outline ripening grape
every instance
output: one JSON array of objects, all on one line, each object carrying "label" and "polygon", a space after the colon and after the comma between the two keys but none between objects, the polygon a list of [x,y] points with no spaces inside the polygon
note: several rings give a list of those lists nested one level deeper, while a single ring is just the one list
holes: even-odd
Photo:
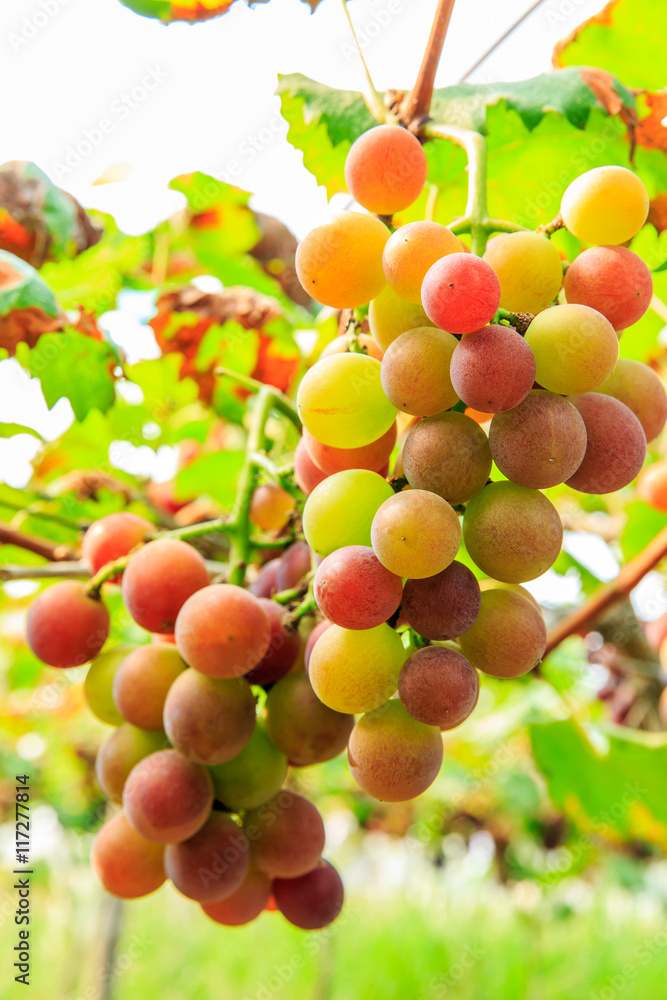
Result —
[{"label": "ripening grape", "polygon": [[175,632],[178,650],[188,665],[196,670],[215,678],[233,678],[245,674],[258,664],[268,651],[271,634],[269,618],[259,600],[240,587],[227,584],[214,584],[201,589],[187,600],[178,615]]},{"label": "ripening grape", "polygon": [[244,818],[244,831],[250,843],[252,862],[254,866],[272,876],[283,878],[296,878],[312,870],[320,859],[325,842],[325,833],[323,821],[316,807],[302,796],[283,789],[276,797],[256,810],[248,811]]},{"label": "ripening grape", "polygon": [[265,908],[271,894],[271,879],[267,874],[253,868],[249,868],[245,877],[239,888],[229,896],[215,903],[202,904],[202,910],[214,921],[225,926],[240,926],[249,923],[261,914]]},{"label": "ripening grape", "polygon": [[644,430],[647,442],[654,440],[662,430],[667,420],[667,396],[661,378],[648,364],[624,358],[619,358],[615,372],[596,391],[613,397],[628,406],[638,418]]},{"label": "ripening grape", "polygon": [[[328,343],[322,350],[319,356],[320,359],[328,357],[334,354],[350,352],[352,349],[350,345],[351,339],[350,335],[345,333],[338,336]],[[364,333],[359,333],[356,339],[356,343],[361,353],[366,354],[381,361],[384,354],[371,335]]]},{"label": "ripening grape", "polygon": [[308,637],[304,650],[304,667],[306,672],[308,671],[310,658],[312,650],[320,635],[330,627],[332,623],[325,619],[317,624]]},{"label": "ripening grape", "polygon": [[141,543],[155,530],[153,525],[145,518],[130,512],[118,512],[103,517],[96,521],[87,529],[82,542],[82,556],[89,564],[92,574],[96,574],[103,566],[124,556]]},{"label": "ripening grape", "polygon": [[437,727],[425,724],[413,718],[399,700],[392,700],[373,711],[367,712],[356,724],[351,735],[348,748],[348,760],[352,775],[363,790],[380,801],[401,802],[415,798],[428,788],[436,778],[442,764],[443,750],[441,733]]},{"label": "ripening grape", "polygon": [[461,530],[457,514],[443,498],[424,490],[414,489],[392,495],[378,510],[372,522],[371,537],[373,550],[382,564],[398,576],[410,578],[430,577],[440,572],[454,560],[460,546]]},{"label": "ripening grape", "polygon": [[545,309],[533,319],[524,338],[532,350],[536,361],[536,380],[541,387],[556,393],[567,395],[588,392],[600,386],[614,371],[618,357],[618,339],[612,326],[602,314],[585,305],[565,304]]},{"label": "ripening grape", "polygon": [[451,640],[457,638],[473,624],[479,612],[481,596],[479,584],[469,568],[455,560],[444,570],[433,577],[407,581],[403,592],[402,613],[406,621],[417,633],[431,640]]},{"label": "ripening grape", "polygon": [[560,210],[566,229],[583,242],[598,245],[606,244],[615,245],[627,242],[641,229],[647,218],[649,207],[648,193],[641,179],[629,169],[615,164],[593,168],[578,177],[568,186],[563,196]]},{"label": "ripening grape", "polygon": [[378,508],[394,494],[391,486],[379,474],[365,470],[346,470],[330,476],[311,493],[306,502],[303,513],[303,531],[309,545],[319,556],[325,556],[341,547],[349,545],[370,545],[371,525]]},{"label": "ripening grape", "polygon": [[269,561],[262,566],[255,580],[249,588],[250,592],[256,597],[261,598],[269,598],[278,592],[276,582],[277,573],[282,559],[278,557]]},{"label": "ripening grape", "polygon": [[230,896],[240,889],[247,875],[249,863],[249,845],[241,828],[228,816],[219,812],[212,812],[204,825],[190,838],[181,842],[169,844],[165,851],[165,868],[167,875],[182,894],[200,903],[214,903]]},{"label": "ripening grape", "polygon": [[402,298],[410,302],[421,305],[421,288],[426,273],[434,263],[449,254],[461,252],[461,244],[457,237],[446,227],[438,223],[426,221],[418,221],[399,227],[390,237],[385,246],[383,254],[383,269],[388,285]]},{"label": "ripening grape", "polygon": [[412,717],[429,726],[436,726],[442,730],[451,730],[462,724],[474,710],[479,696],[479,679],[475,670],[461,653],[444,646],[427,646],[417,650],[408,657],[399,677],[398,692],[402,704]]},{"label": "ripening grape", "polygon": [[267,532],[280,531],[286,525],[296,509],[295,500],[289,493],[274,483],[267,483],[259,486],[253,491],[249,512],[249,518],[256,526]]},{"label": "ripening grape", "polygon": [[173,632],[177,615],[187,599],[209,583],[209,578],[205,563],[201,555],[190,545],[178,539],[165,538],[151,541],[132,555],[123,575],[122,590],[124,604],[135,621],[144,628],[155,633]]},{"label": "ripening grape", "polygon": [[545,489],[564,482],[573,474],[582,462],[586,448],[586,427],[576,408],[563,397],[544,390],[533,390],[515,409],[494,415],[489,432],[489,440],[494,461],[502,473],[515,484],[531,488]]},{"label": "ripening grape", "polygon": [[382,124],[367,130],[352,145],[347,155],[345,165],[345,178],[348,189],[356,201],[370,212],[378,215],[389,216],[408,207],[417,199],[424,186],[427,170],[426,156],[419,140],[408,129],[392,124]]},{"label": "ripening grape", "polygon": [[314,691],[322,703],[337,712],[355,714],[377,708],[390,698],[396,690],[399,674],[406,655],[400,636],[385,623],[371,629],[361,630],[348,630],[333,624],[320,636],[311,653],[309,664],[309,677]]},{"label": "ripening grape", "polygon": [[213,788],[210,775],[205,767],[187,760],[175,750],[167,749],[158,751],[142,759],[133,769],[127,779],[123,792],[123,805],[128,822],[142,836],[156,843],[174,843],[191,837],[202,827],[209,815],[213,801]]},{"label": "ripening grape", "polygon": [[240,753],[252,736],[255,724],[255,700],[250,687],[244,679],[217,679],[203,675],[195,670],[187,670],[173,682],[166,699],[164,709],[164,728],[171,743],[186,759],[199,764],[213,765],[228,761]]},{"label": "ripening grape", "polygon": [[273,894],[278,908],[284,917],[295,926],[305,930],[321,929],[332,923],[340,913],[344,900],[344,890],[342,881],[336,869],[325,859],[321,859],[318,865],[311,871],[297,878],[276,878],[273,883]]},{"label": "ripening grape", "polygon": [[299,385],[297,396],[297,407],[303,424],[313,436],[323,443],[338,448],[356,448],[371,444],[388,431],[395,419],[396,409],[386,397],[382,388],[380,362],[364,354],[346,353],[333,355],[317,362],[308,371]]},{"label": "ripening grape", "polygon": [[304,494],[307,496],[326,478],[326,474],[320,470],[310,457],[303,437],[298,443],[294,455],[294,476],[297,484]]},{"label": "ripening grape", "polygon": [[523,401],[533,386],[535,378],[536,364],[531,347],[513,328],[492,324],[465,335],[457,345],[451,361],[451,378],[454,389],[465,403],[477,410],[496,413],[511,409]]},{"label": "ripening grape", "polygon": [[113,696],[113,682],[116,674],[124,660],[136,647],[123,644],[111,648],[95,657],[88,670],[83,687],[85,699],[90,710],[100,721],[111,725],[118,726],[122,724],[124,719],[115,704]]},{"label": "ripening grape", "polygon": [[176,647],[166,644],[148,644],[138,648],[124,658],[113,678],[113,700],[122,717],[128,722],[144,730],[160,732],[163,728],[163,714],[165,699],[172,684],[187,667]]},{"label": "ripening grape", "polygon": [[481,592],[492,589],[509,590],[519,594],[529,600],[541,614],[540,604],[528,589],[519,584],[513,584],[495,580],[488,577],[478,581]]},{"label": "ripening grape", "polygon": [[667,460],[660,460],[642,470],[638,480],[637,491],[638,497],[658,510],[667,511]]},{"label": "ripening grape", "polygon": [[527,231],[507,234],[499,234],[489,241],[483,258],[491,265],[499,279],[501,288],[500,307],[514,312],[538,313],[551,304],[557,296],[563,280],[563,265],[557,248],[549,239],[540,233]]},{"label": "ripening grape", "polygon": [[353,715],[335,711],[323,704],[315,694],[307,674],[300,671],[288,675],[275,684],[269,692],[266,704],[266,730],[275,744],[294,766],[308,766],[332,759],[345,749],[354,723]]},{"label": "ripening grape", "polygon": [[379,472],[388,462],[396,440],[396,422],[377,440],[359,448],[335,448],[324,444],[316,439],[304,428],[303,439],[311,459],[325,475],[331,475],[337,472],[352,469],[366,469],[370,471]]},{"label": "ripening grape", "polygon": [[431,327],[419,327],[401,334],[388,348],[381,364],[381,382],[387,397],[399,410],[413,415],[424,416],[440,413],[458,402],[458,396],[452,385],[450,374],[451,359],[457,345],[457,339],[447,332]]},{"label": "ripening grape", "polygon": [[421,421],[412,428],[405,441],[402,454],[403,470],[411,486],[418,490],[426,490],[435,493],[452,504],[464,503],[485,486],[491,471],[492,461],[488,438],[479,425],[464,414],[457,412],[447,412]]},{"label": "ripening grape", "polygon": [[326,557],[318,568],[314,580],[314,595],[321,613],[330,621],[346,629],[370,629],[383,623],[399,608],[402,595],[402,580],[384,567],[370,547],[354,545],[340,548]]},{"label": "ripening grape", "polygon": [[245,675],[245,680],[250,684],[266,686],[276,681],[289,671],[297,660],[301,647],[301,639],[297,631],[290,627],[288,614],[283,606],[269,599],[260,599],[260,603],[266,612],[271,626],[270,642],[268,651],[259,663]]},{"label": "ripening grape", "polygon": [[224,763],[211,768],[215,797],[227,808],[234,812],[259,807],[278,793],[287,775],[287,758],[273,743],[264,726],[258,722],[250,739],[238,755]]},{"label": "ripening grape", "polygon": [[167,746],[164,732],[147,732],[128,723],[124,723],[117,728],[101,745],[98,751],[95,764],[97,782],[108,800],[119,804],[122,800],[123,789],[129,774],[139,761],[151,754]]},{"label": "ripening grape", "polygon": [[44,589],[31,604],[28,613],[26,627],[26,641],[33,653],[43,662],[53,667],[66,668],[80,666],[93,659],[99,654],[108,636],[110,623],[108,611],[99,596],[89,596],[84,583],[73,580],[62,580]]},{"label": "ripening grape", "polygon": [[571,401],[579,411],[585,423],[587,434],[587,445],[584,457],[576,472],[567,480],[567,484],[580,492],[598,494],[610,493],[629,485],[640,472],[646,453],[646,438],[640,421],[626,405],[613,397],[602,393],[592,392],[572,397]]},{"label": "ripening grape", "polygon": [[560,551],[563,534],[562,524],[556,509],[549,499],[537,490],[526,488],[506,481],[489,484],[469,502],[464,516],[463,535],[465,546],[476,565],[485,573],[498,580],[510,583],[521,583],[538,577],[552,566]]},{"label": "ripening grape", "polygon": [[486,261],[474,255],[462,252],[450,254],[433,264],[426,274],[422,286],[422,304],[428,316],[435,325],[453,334],[467,334],[488,324],[496,313],[500,299],[500,283],[494,270]]},{"label": "ripening grape", "polygon": [[492,589],[483,592],[480,612],[475,624],[458,639],[464,655],[473,666],[485,673],[500,678],[515,678],[531,670],[541,661],[545,651],[547,634],[542,614],[528,599],[513,591],[502,589]]},{"label": "ripening grape", "polygon": [[97,833],[91,849],[91,866],[107,892],[122,899],[135,899],[156,891],[166,880],[164,865],[165,846],[148,841],[141,836],[130,826],[123,812],[118,812],[102,826]]},{"label": "ripening grape", "polygon": [[307,543],[301,540],[292,544],[284,551],[276,577],[277,593],[297,586],[311,569],[311,552]]},{"label": "ripening grape", "polygon": [[382,253],[389,234],[387,227],[376,217],[355,212],[345,211],[336,214],[330,221],[311,230],[296,248],[295,263],[297,275],[304,290],[318,302],[336,309],[351,308],[363,305],[380,293],[386,284],[382,266]]},{"label": "ripening grape", "polygon": [[567,270],[564,281],[564,289],[567,302],[587,305],[602,313],[617,331],[622,331],[639,320],[649,308],[653,292],[653,284],[651,274],[646,264],[637,254],[622,246],[600,246],[587,249],[574,260]]},{"label": "ripening grape", "polygon": [[403,333],[411,329],[433,325],[421,305],[411,303],[397,295],[388,285],[380,294],[370,302],[368,316],[369,327],[373,338],[380,348],[384,352],[395,339]]}]

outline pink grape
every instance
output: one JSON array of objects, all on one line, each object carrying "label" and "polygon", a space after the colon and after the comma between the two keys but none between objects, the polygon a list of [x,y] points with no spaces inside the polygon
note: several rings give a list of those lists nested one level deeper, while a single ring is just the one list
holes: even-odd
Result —
[{"label": "pink grape", "polygon": [[489,323],[498,309],[501,291],[499,279],[491,266],[483,259],[467,253],[452,253],[433,264],[427,272],[422,285],[422,304],[430,320],[438,327],[456,335],[467,334],[479,329]]}]

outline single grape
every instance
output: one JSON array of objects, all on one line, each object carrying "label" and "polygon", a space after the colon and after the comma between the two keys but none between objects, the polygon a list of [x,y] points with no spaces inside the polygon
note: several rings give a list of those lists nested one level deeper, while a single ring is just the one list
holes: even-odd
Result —
[{"label": "single grape", "polygon": [[529,488],[544,489],[563,483],[573,474],[582,462],[586,448],[586,427],[576,407],[562,397],[544,390],[532,390],[521,404],[512,410],[494,415],[489,432],[489,440],[494,461],[502,473],[512,482]]},{"label": "single grape", "polygon": [[289,922],[302,929],[313,930],[324,928],[333,922],[341,911],[344,900],[344,890],[342,881],[338,873],[328,861],[321,859],[318,865],[311,871],[297,878],[284,879],[276,878],[273,883],[273,892],[278,909]]},{"label": "single grape", "polygon": [[659,511],[667,511],[667,460],[662,459],[642,470],[638,480],[637,491],[638,497]]},{"label": "single grape", "polygon": [[155,530],[153,525],[145,518],[130,512],[118,512],[103,517],[96,521],[87,529],[82,542],[82,556],[88,562],[92,574],[96,574],[103,566],[124,556],[141,543]]},{"label": "single grape", "polygon": [[173,632],[177,615],[187,599],[197,591],[207,586],[209,578],[205,563],[201,555],[190,545],[178,539],[166,538],[151,541],[132,555],[123,575],[122,590],[123,600],[127,609],[136,622],[149,631],[158,633]]},{"label": "single grape", "polygon": [[289,624],[289,617],[284,607],[269,599],[261,599],[260,601],[269,618],[271,629],[269,649],[259,664],[246,674],[245,678],[248,683],[261,686],[267,686],[286,674],[294,665],[298,657],[301,647],[301,638],[297,631],[292,629]]},{"label": "single grape", "polygon": [[629,169],[616,165],[607,165],[590,169],[572,181],[563,195],[560,212],[565,226],[572,234],[585,243],[600,245],[605,244],[615,245],[627,242],[641,229],[647,218],[649,207],[648,192],[639,177]]},{"label": "single grape", "polygon": [[462,724],[474,710],[479,696],[479,679],[475,670],[464,656],[452,649],[440,646],[428,646],[417,650],[407,659],[399,678],[398,691],[400,700],[407,711],[412,717],[425,724],[438,727],[442,730],[451,730]]},{"label": "single grape", "polygon": [[504,481],[488,485],[469,502],[464,516],[463,529],[464,542],[469,554],[477,566],[485,573],[498,580],[510,583],[520,583],[539,577],[552,566],[560,551],[563,534],[562,524],[557,510],[548,498],[538,491]]},{"label": "single grape", "polygon": [[317,624],[308,637],[304,651],[304,665],[305,671],[308,671],[310,658],[312,650],[320,635],[330,627],[332,623],[325,619]]},{"label": "single grape", "polygon": [[279,791],[287,774],[287,758],[275,745],[262,724],[258,722],[249,741],[237,756],[227,762],[211,768],[215,797],[227,808],[234,812],[257,808],[275,796]]},{"label": "single grape", "polygon": [[253,491],[249,512],[250,521],[258,527],[266,532],[280,531],[287,523],[296,510],[295,500],[289,493],[274,483],[267,483],[259,486]]},{"label": "single grape", "polygon": [[91,849],[91,863],[93,870],[107,892],[122,899],[135,899],[156,891],[166,880],[164,865],[164,846],[147,840],[138,834],[128,822],[123,812],[118,812],[101,827],[96,836]]},{"label": "single grape", "polygon": [[596,391],[613,397],[628,406],[639,420],[644,430],[647,442],[654,440],[662,430],[667,420],[667,396],[661,378],[648,364],[619,357],[615,372]]},{"label": "single grape", "polygon": [[300,795],[283,789],[276,797],[256,810],[248,811],[244,818],[244,830],[251,846],[251,855],[254,866],[274,877],[287,878],[296,878],[312,870],[320,859],[325,842],[324,824],[318,811],[312,803]]},{"label": "single grape", "polygon": [[600,386],[614,371],[618,357],[618,339],[612,326],[602,314],[585,305],[563,304],[546,309],[533,319],[524,338],[532,350],[536,361],[536,380],[541,387],[556,393],[567,395],[588,392]]},{"label": "single grape", "polygon": [[467,334],[457,345],[451,360],[451,379],[455,390],[463,401],[477,410],[496,413],[511,409],[523,401],[534,385],[536,365],[532,350],[526,340],[510,327],[492,324]]},{"label": "single grape", "polygon": [[303,439],[312,461],[327,475],[351,469],[364,469],[375,472],[379,472],[389,460],[396,440],[396,422],[377,440],[359,448],[344,449],[331,447],[320,442],[304,429]]},{"label": "single grape", "polygon": [[485,673],[500,678],[515,678],[531,670],[541,661],[545,651],[547,634],[541,612],[525,597],[507,589],[493,589],[483,592],[480,612],[474,624],[458,639],[463,653],[473,666]]},{"label": "single grape", "polygon": [[[325,346],[319,355],[320,359],[328,357],[334,354],[351,352],[351,337],[345,333],[336,337]],[[361,352],[381,361],[383,356],[382,350],[380,349],[371,335],[364,333],[359,333],[356,339],[356,346]]]},{"label": "single grape", "polygon": [[507,234],[499,234],[489,241],[483,259],[491,265],[499,279],[501,288],[500,307],[514,312],[538,313],[551,304],[558,294],[563,280],[563,266],[557,247],[541,233],[527,231]]},{"label": "single grape", "polygon": [[479,581],[479,587],[482,592],[493,589],[509,590],[519,594],[529,600],[541,614],[541,608],[539,603],[528,589],[519,584],[506,583],[488,577]]},{"label": "single grape", "polygon": [[283,678],[273,686],[269,692],[266,705],[266,725],[267,731],[274,743],[294,766],[308,766],[332,759],[345,749],[354,723],[353,715],[335,711],[323,704],[317,697],[305,672],[295,672]]},{"label": "single grape", "polygon": [[175,750],[168,749],[158,751],[142,759],[129,774],[123,790],[123,805],[128,822],[143,837],[157,843],[174,843],[192,837],[203,825],[209,816],[213,801],[213,788],[210,776],[205,767],[187,760]]},{"label": "single grape", "polygon": [[400,577],[419,578],[433,576],[447,567],[454,559],[460,546],[461,532],[458,516],[449,504],[439,496],[423,490],[414,489],[393,495],[381,505],[373,519],[371,530],[372,547],[380,562],[390,571]]},{"label": "single grape", "polygon": [[396,409],[385,396],[381,382],[381,363],[365,354],[347,353],[333,355],[317,362],[308,371],[299,385],[297,396],[297,407],[303,424],[318,441],[339,448],[356,448],[371,444],[389,430],[396,416]]},{"label": "single grape", "polygon": [[441,733],[437,727],[424,724],[411,716],[399,700],[393,700],[366,714],[356,723],[351,735],[348,748],[349,767],[355,780],[366,793],[381,801],[400,802],[415,798],[428,788],[436,778],[442,764],[443,750]]},{"label": "single grape", "polygon": [[422,304],[428,316],[435,325],[453,334],[467,334],[488,324],[497,311],[500,300],[500,283],[493,268],[483,259],[467,253],[452,253],[433,264],[427,272],[422,285]]},{"label": "single grape", "polygon": [[397,295],[390,287],[386,286],[384,290],[370,302],[368,316],[369,327],[373,338],[381,350],[385,352],[391,343],[404,332],[415,328],[433,326],[421,305],[411,303]]},{"label": "single grape", "polygon": [[332,622],[346,629],[368,629],[380,625],[393,615],[401,603],[402,591],[402,579],[383,567],[370,547],[354,545],[343,547],[328,555],[319,566],[314,579],[314,596],[323,615]]},{"label": "single grape", "polygon": [[649,307],[653,292],[653,284],[651,274],[647,266],[639,256],[623,246],[601,246],[587,249],[574,260],[567,270],[564,281],[564,289],[567,302],[582,304],[593,308],[605,316],[617,332],[621,331],[637,322],[646,312]]},{"label": "single grape", "polygon": [[227,584],[214,584],[206,587],[191,596],[182,607],[176,622],[176,644],[184,660],[196,670],[215,678],[232,678],[246,674],[262,660],[269,648],[271,633],[269,618],[259,600],[240,587]]},{"label": "single grape", "polygon": [[202,910],[214,921],[224,926],[240,926],[249,923],[261,914],[265,908],[271,894],[271,878],[266,874],[253,868],[249,868],[244,880],[238,889],[228,897],[215,903],[202,904]]},{"label": "single grape", "polygon": [[411,486],[418,490],[425,490],[435,493],[452,504],[464,503],[485,486],[491,472],[492,461],[488,438],[479,425],[464,414],[457,412],[447,412],[421,421],[413,427],[406,439],[402,454],[403,470]]},{"label": "single grape", "polygon": [[307,497],[326,477],[326,474],[320,470],[310,457],[303,437],[299,441],[294,454],[294,476],[298,486]]},{"label": "single grape", "polygon": [[384,216],[389,216],[408,207],[417,199],[424,186],[427,170],[426,156],[418,139],[405,128],[390,123],[373,127],[361,135],[352,145],[347,155],[345,165],[345,178],[348,189],[356,201],[370,212]]},{"label": "single grape", "polygon": [[424,278],[430,267],[437,261],[451,253],[460,253],[462,248],[459,239],[446,227],[436,222],[418,221],[399,227],[390,237],[385,246],[383,254],[383,269],[388,285],[400,296],[407,301],[421,305],[421,289]]},{"label": "single grape", "polygon": [[98,751],[95,764],[97,782],[106,798],[118,804],[122,801],[123,788],[129,774],[139,761],[158,750],[167,748],[165,733],[147,732],[128,723],[124,723],[117,728],[101,745]]},{"label": "single grape", "polygon": [[449,640],[457,638],[473,624],[479,612],[481,598],[479,585],[473,573],[460,562],[454,561],[444,570],[433,577],[407,581],[403,592],[402,614],[409,625],[422,636],[431,640]]},{"label": "single grape", "polygon": [[198,902],[210,904],[227,898],[239,890],[247,875],[249,864],[249,846],[243,831],[231,818],[220,812],[213,812],[202,827],[189,839],[168,845],[165,851],[165,868],[167,875],[182,894]]},{"label": "single grape", "polygon": [[128,644],[121,644],[99,654],[91,663],[86,676],[83,687],[85,699],[90,710],[99,720],[110,725],[117,726],[121,725],[124,719],[115,704],[113,696],[113,684],[114,678],[122,663],[136,647]]},{"label": "single grape", "polygon": [[381,505],[394,495],[391,487],[379,474],[365,470],[346,470],[330,476],[311,493],[306,502],[303,513],[303,531],[309,545],[319,556],[325,556],[339,548],[349,545],[370,545],[372,520]]},{"label": "single grape", "polygon": [[259,598],[271,598],[277,591],[276,580],[279,567],[281,563],[281,557],[277,557],[264,564],[260,570],[255,580],[249,588],[251,594]]},{"label": "single grape", "polygon": [[304,290],[318,302],[336,309],[351,308],[363,305],[380,293],[386,284],[382,267],[382,253],[389,234],[387,227],[376,217],[355,212],[344,211],[336,214],[330,221],[311,230],[297,247],[295,261],[297,275]]},{"label": "single grape", "polygon": [[164,728],[171,743],[185,758],[199,764],[219,764],[230,760],[240,753],[252,736],[255,725],[255,700],[250,687],[244,679],[216,679],[188,669],[173,682],[164,704]]},{"label": "single grape", "polygon": [[26,627],[26,642],[37,658],[52,667],[67,668],[80,666],[93,659],[99,654],[108,636],[110,624],[108,611],[101,598],[87,595],[85,584],[74,580],[63,580],[51,585],[42,591],[32,603],[28,612]]},{"label": "single grape", "polygon": [[592,392],[572,397],[571,401],[579,411],[585,423],[587,434],[587,443],[585,455],[576,472],[567,480],[567,484],[580,492],[602,494],[613,492],[630,484],[640,472],[646,455],[646,438],[640,421],[626,405],[613,397],[602,393]]},{"label": "single grape", "polygon": [[160,732],[163,728],[163,715],[165,700],[172,684],[186,668],[185,663],[175,647],[165,644],[148,644],[138,648],[124,658],[114,676],[112,689],[114,702],[122,717],[128,722],[144,730]]},{"label": "single grape", "polygon": [[309,664],[309,677],[314,691],[322,703],[337,712],[355,714],[365,712],[380,706],[393,695],[397,687],[398,677],[406,655],[400,636],[385,623],[368,630],[348,630],[334,624],[319,637],[312,651]]},{"label": "single grape", "polygon": [[387,397],[399,410],[413,415],[424,416],[440,413],[458,402],[458,396],[452,385],[450,374],[451,360],[457,346],[457,338],[444,331],[429,327],[421,327],[403,333],[388,347],[381,365],[381,382]]}]

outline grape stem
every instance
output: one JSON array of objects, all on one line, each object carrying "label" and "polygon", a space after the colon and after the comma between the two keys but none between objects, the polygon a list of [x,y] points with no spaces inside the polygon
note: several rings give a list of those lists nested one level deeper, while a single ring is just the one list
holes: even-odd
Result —
[{"label": "grape stem", "polygon": [[667,556],[667,527],[665,527],[652,540],[643,551],[625,565],[614,580],[603,586],[580,606],[561,619],[548,634],[546,654],[550,652],[571,635],[585,635],[600,617],[613,606],[626,598],[642,579]]},{"label": "grape stem", "polygon": [[34,553],[52,562],[68,561],[74,558],[76,552],[70,546],[62,543],[49,541],[45,539],[19,532],[2,523],[0,527],[0,544],[10,544]]},{"label": "grape stem", "polygon": [[[343,11],[355,44],[361,63],[366,82],[367,89],[363,94],[364,100],[370,112],[379,123],[385,123],[387,119],[387,113],[384,106],[382,98],[375,87],[360,45],[357,36],[347,5],[347,0],[341,0]],[[455,0],[451,0],[452,5]]]},{"label": "grape stem", "polygon": [[448,29],[455,0],[438,0],[437,8],[424,55],[413,90],[408,97],[404,108],[401,114],[401,121],[409,127],[414,123],[418,125],[429,111],[433,92],[435,77]]}]

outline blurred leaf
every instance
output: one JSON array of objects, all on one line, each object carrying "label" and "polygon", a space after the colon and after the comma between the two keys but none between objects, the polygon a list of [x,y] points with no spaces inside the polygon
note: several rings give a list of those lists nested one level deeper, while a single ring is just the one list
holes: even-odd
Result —
[{"label": "blurred leaf", "polygon": [[223,509],[230,509],[236,496],[236,481],[244,461],[244,451],[226,451],[207,455],[198,458],[179,472],[176,477],[176,497],[182,499],[186,499],[207,494],[215,499]]},{"label": "blurred leaf", "polygon": [[39,377],[48,408],[52,407],[62,397],[68,397],[77,420],[82,421],[93,407],[104,413],[114,403],[114,383],[111,372],[116,363],[108,344],[84,336],[69,328],[62,332],[43,335],[30,354],[29,369],[32,375]]},{"label": "blurred leaf", "polygon": [[620,539],[621,546],[625,560],[628,561],[638,555],[649,543],[667,524],[667,514],[657,510],[640,500],[627,504],[625,511],[627,520]]},{"label": "blurred leaf", "polygon": [[5,438],[20,434],[29,434],[41,440],[43,440],[38,431],[23,425],[11,423],[0,423],[0,436]]}]

